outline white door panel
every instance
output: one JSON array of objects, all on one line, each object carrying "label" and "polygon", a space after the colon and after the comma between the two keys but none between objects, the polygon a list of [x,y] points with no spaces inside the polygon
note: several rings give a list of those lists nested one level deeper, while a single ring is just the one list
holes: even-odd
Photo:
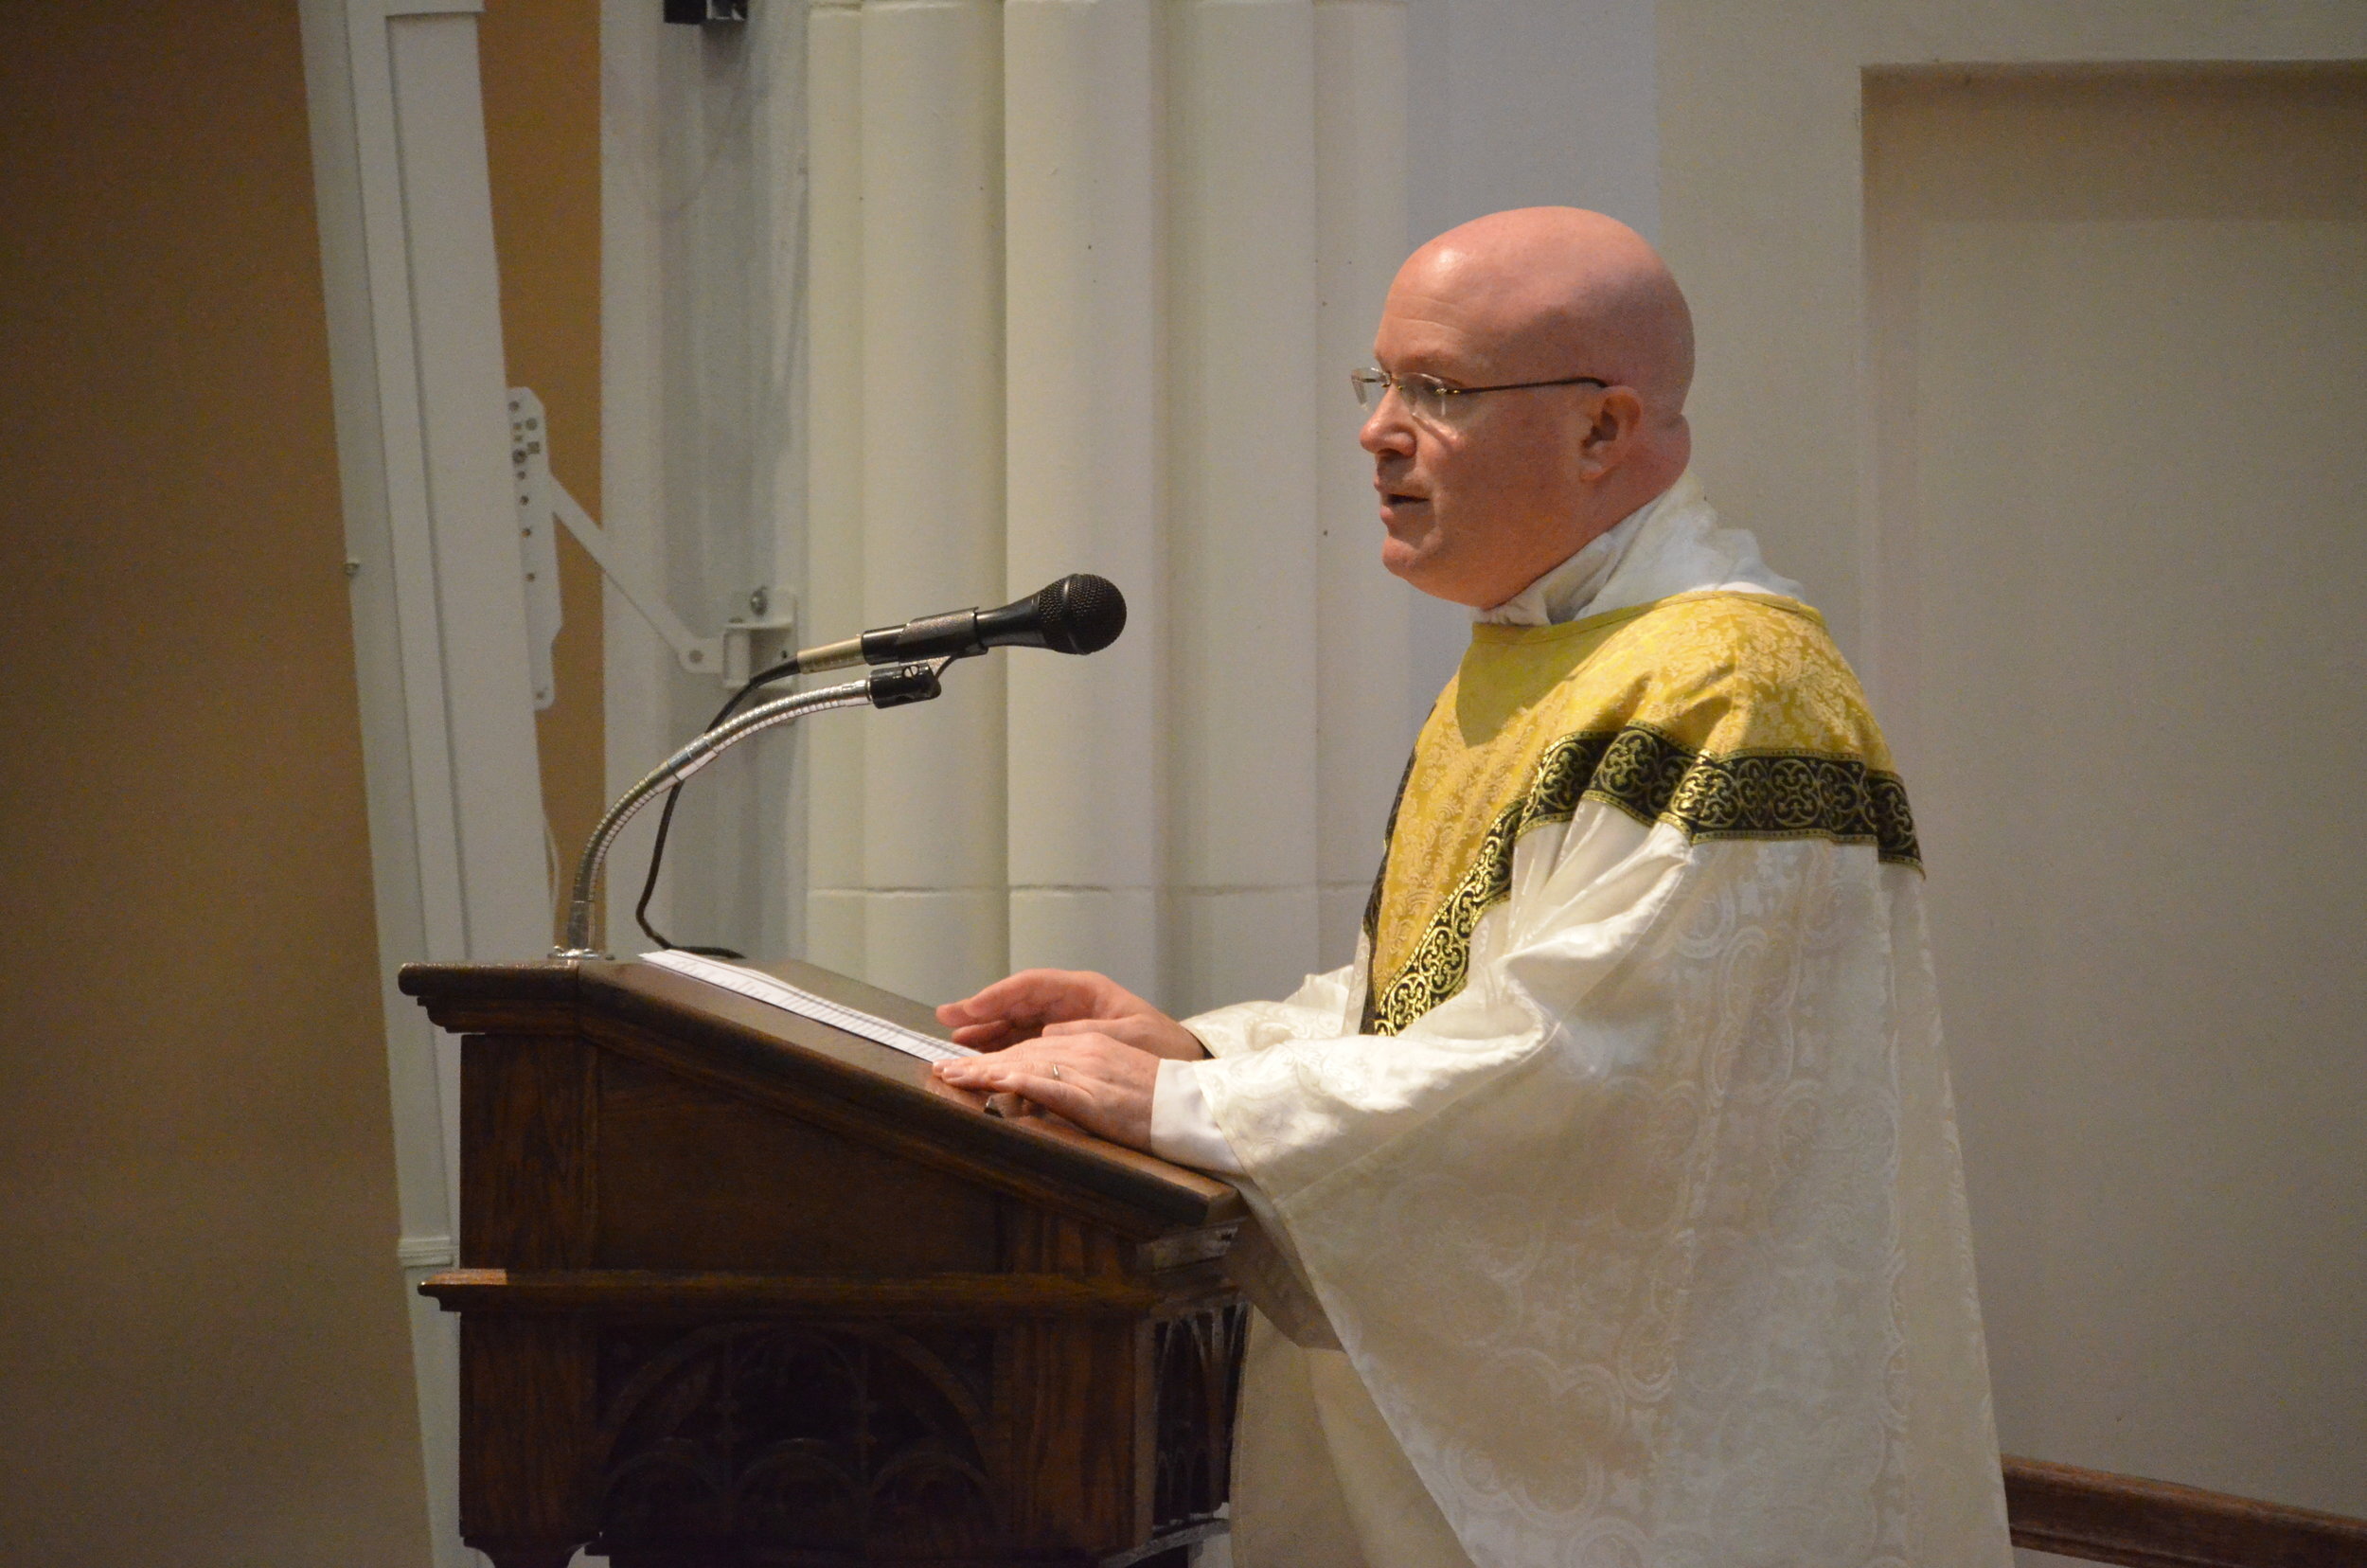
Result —
[{"label": "white door panel", "polygon": [[2136,79],[1909,85],[1877,95],[1869,118],[1869,223],[1874,238],[1885,644],[1906,707],[1892,714],[1924,831],[2003,1445],[2010,1451],[2366,1513],[2367,1353],[2357,1305],[2367,1298],[2367,1168],[2357,1156],[2367,1095],[2367,964],[2359,956],[2359,911],[2367,906],[2367,83],[2280,77],[2152,76]]}]

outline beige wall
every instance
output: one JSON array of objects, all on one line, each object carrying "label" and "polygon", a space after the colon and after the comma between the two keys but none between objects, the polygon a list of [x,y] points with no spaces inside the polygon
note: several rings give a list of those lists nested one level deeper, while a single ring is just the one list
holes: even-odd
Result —
[{"label": "beige wall", "polygon": [[[534,388],[546,407],[554,474],[596,520],[600,518],[600,9],[587,0],[489,0],[479,27],[493,215],[501,275],[504,345],[510,383]],[[570,866],[604,808],[602,586],[596,564],[563,529],[559,533],[564,624],[554,650],[557,701],[538,718],[544,800],[563,865]]]},{"label": "beige wall", "polygon": [[[0,506],[1,878],[16,935],[0,1007],[0,1565],[422,1563],[429,1547],[397,1238],[351,647],[296,9],[208,7],[181,0],[101,25],[52,7],[0,10]],[[545,399],[561,479],[598,515],[598,9],[554,0],[493,0],[481,31],[509,375]],[[565,539],[558,703],[539,723],[546,803],[569,854],[600,809],[600,590],[586,556]]]},{"label": "beige wall", "polygon": [[396,1241],[385,1049],[379,1014],[360,754],[296,10],[180,2],[106,14],[27,5],[0,9],[0,491],[1,877],[10,933],[0,1024],[0,1558],[12,1565],[420,1563],[426,1517]]}]

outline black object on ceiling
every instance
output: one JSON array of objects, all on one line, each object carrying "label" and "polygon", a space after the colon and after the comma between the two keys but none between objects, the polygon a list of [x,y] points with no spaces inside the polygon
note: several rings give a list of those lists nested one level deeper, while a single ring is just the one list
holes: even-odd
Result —
[{"label": "black object on ceiling", "polygon": [[749,0],[663,0],[664,22],[670,24],[702,25],[711,23],[742,23],[747,22]]}]

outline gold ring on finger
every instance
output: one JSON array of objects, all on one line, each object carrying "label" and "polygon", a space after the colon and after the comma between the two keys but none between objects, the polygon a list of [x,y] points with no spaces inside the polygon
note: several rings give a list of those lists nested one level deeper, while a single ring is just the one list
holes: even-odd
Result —
[{"label": "gold ring on finger", "polygon": [[1055,1079],[1061,1079],[1063,1076],[1061,1069],[1058,1064],[1052,1064],[1049,1070],[1050,1076]]}]

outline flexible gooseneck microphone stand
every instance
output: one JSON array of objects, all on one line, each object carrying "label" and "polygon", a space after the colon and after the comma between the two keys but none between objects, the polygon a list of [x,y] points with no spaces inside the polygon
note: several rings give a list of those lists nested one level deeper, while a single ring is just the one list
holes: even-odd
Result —
[{"label": "flexible gooseneck microphone stand", "polygon": [[[775,700],[726,722],[721,721],[667,758],[613,804],[588,841],[576,874],[564,938],[551,953],[553,958],[607,957],[590,946],[594,894],[605,858],[626,824],[661,791],[671,791],[731,746],[765,729],[828,709],[862,705],[887,707],[930,700],[940,694],[939,677],[952,662],[1004,646],[1041,648],[1074,655],[1099,651],[1122,633],[1128,616],[1124,597],[1107,579],[1080,573],[1063,577],[1029,597],[993,610],[966,610],[873,630],[841,642],[803,650],[748,681],[722,712],[774,681],[863,662],[877,667],[866,679]],[[654,887],[667,825],[661,824],[648,879]],[[643,918],[643,928],[663,946],[669,945]]]},{"label": "flexible gooseneck microphone stand", "polygon": [[[1127,609],[1123,594],[1108,579],[1075,572],[1021,599],[993,610],[969,609],[875,629],[839,642],[805,649],[755,675],[722,706],[707,728],[716,731],[749,696],[776,681],[858,664],[879,666],[972,657],[998,647],[1040,648],[1068,654],[1091,654],[1112,644],[1125,628]],[[647,910],[656,888],[681,785],[667,785],[666,803],[651,845],[642,892],[632,913],[643,933],[660,947],[735,960],[744,956],[728,948],[677,944],[651,922]]]},{"label": "flexible gooseneck microphone stand", "polygon": [[864,679],[776,699],[691,740],[625,793],[608,811],[586,843],[576,875],[564,937],[551,952],[552,958],[603,958],[609,955],[590,946],[595,892],[605,858],[623,829],[655,795],[699,772],[724,751],[761,731],[822,711],[863,705],[889,707],[931,700],[941,693],[939,678],[951,660],[883,667]]}]

